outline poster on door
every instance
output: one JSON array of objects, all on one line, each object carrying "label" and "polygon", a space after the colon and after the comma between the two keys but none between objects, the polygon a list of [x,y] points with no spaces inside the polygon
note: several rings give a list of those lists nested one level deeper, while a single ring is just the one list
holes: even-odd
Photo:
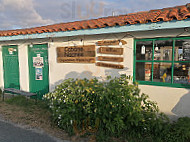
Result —
[{"label": "poster on door", "polygon": [[33,57],[33,67],[37,68],[41,68],[45,66],[44,65],[43,57]]},{"label": "poster on door", "polygon": [[35,76],[36,80],[43,80],[43,68],[35,68],[36,78]]}]

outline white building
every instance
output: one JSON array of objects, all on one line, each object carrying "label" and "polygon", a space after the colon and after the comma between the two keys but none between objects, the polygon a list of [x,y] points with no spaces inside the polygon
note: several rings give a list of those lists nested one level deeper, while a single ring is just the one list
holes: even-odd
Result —
[{"label": "white building", "polygon": [[116,76],[123,74],[133,76],[134,81],[138,81],[141,91],[149,95],[151,99],[157,102],[160,110],[171,116],[190,116],[190,38],[190,4],[182,6],[129,14],[125,15],[75,22],[58,24],[28,29],[15,30],[9,31],[0,31],[0,86],[3,88],[15,88],[32,92],[37,92],[42,96],[43,94],[53,90],[57,84],[68,78],[81,78],[106,77],[107,75]]}]

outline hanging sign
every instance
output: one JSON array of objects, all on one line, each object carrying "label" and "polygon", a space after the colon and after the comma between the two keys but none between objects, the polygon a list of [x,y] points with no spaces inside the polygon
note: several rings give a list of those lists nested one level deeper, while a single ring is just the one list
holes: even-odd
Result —
[{"label": "hanging sign", "polygon": [[39,68],[42,67],[40,68],[44,67],[44,64],[43,57],[38,57],[40,56],[36,57],[33,57],[33,67]]},{"label": "hanging sign", "polygon": [[183,45],[183,60],[186,61],[190,61],[190,43],[188,42],[184,42]]},{"label": "hanging sign", "polygon": [[57,62],[60,63],[95,63],[95,45],[87,45],[85,46],[79,46],[63,47],[58,47],[57,50]]},{"label": "hanging sign", "polygon": [[144,55],[145,53],[145,49],[146,51],[144,44],[141,48],[141,54]]},{"label": "hanging sign", "polygon": [[119,55],[123,55],[123,48],[118,48],[104,47],[100,47],[99,49],[99,53],[106,54],[110,54]]},{"label": "hanging sign", "polygon": [[105,67],[110,68],[119,69],[123,69],[125,67],[123,65],[111,64],[99,62],[97,62],[96,65],[97,66]]},{"label": "hanging sign", "polygon": [[43,80],[43,68],[35,68],[35,75],[36,75],[35,79],[38,80]]},{"label": "hanging sign", "polygon": [[98,41],[97,45],[100,46],[113,45],[120,45],[122,42],[122,46],[123,45],[127,44],[127,42],[123,40],[106,40],[102,41]]},{"label": "hanging sign", "polygon": [[123,57],[113,57],[103,56],[99,56],[98,59],[100,61],[105,61],[118,62],[123,62]]}]

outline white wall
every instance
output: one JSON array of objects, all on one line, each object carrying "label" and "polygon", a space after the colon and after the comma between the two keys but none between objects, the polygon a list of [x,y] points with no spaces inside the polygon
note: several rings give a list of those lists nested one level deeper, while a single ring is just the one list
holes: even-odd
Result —
[{"label": "white wall", "polygon": [[150,99],[157,102],[158,105],[161,112],[163,112],[170,116],[172,118],[178,117],[189,116],[190,118],[190,90],[188,89],[181,88],[163,87],[157,86],[143,85],[139,85],[139,88],[142,90],[140,91],[148,95],[149,95]]},{"label": "white wall", "polygon": [[[118,55],[118,57],[124,57],[124,62],[122,63],[115,63],[124,65],[124,69],[116,69],[101,67],[96,66],[95,63],[86,64],[82,63],[57,63],[56,50],[57,47],[63,47],[67,46],[80,45],[80,37],[79,37],[71,42],[65,41],[67,42],[54,41],[53,44],[49,44],[50,48],[49,49],[49,61],[50,69],[49,67],[50,75],[50,91],[54,90],[55,86],[61,82],[65,79],[70,78],[93,78],[95,77],[100,78],[104,78],[108,75],[115,76],[119,76],[119,74],[124,74],[131,75],[132,77],[133,69],[133,40],[132,38],[128,38],[122,39],[128,42],[127,43],[127,44],[122,46],[124,49],[124,55]],[[92,37],[86,37],[84,41],[84,45],[95,45],[97,41],[102,40],[103,40],[103,38],[107,36],[106,34],[104,37],[96,36]],[[111,36],[106,40],[113,39],[117,39],[113,36]],[[119,35],[117,36],[121,37],[124,35]],[[100,47],[96,46],[96,50]],[[102,55],[97,53],[96,56],[100,55]]]},{"label": "white wall", "polygon": [[18,45],[18,51],[19,67],[20,83],[20,89],[25,91],[29,91],[29,75],[28,60],[28,45],[26,44],[22,44]]},{"label": "white wall", "polygon": [[4,87],[4,75],[3,62],[2,50],[2,46],[0,46],[0,88],[3,89]]}]

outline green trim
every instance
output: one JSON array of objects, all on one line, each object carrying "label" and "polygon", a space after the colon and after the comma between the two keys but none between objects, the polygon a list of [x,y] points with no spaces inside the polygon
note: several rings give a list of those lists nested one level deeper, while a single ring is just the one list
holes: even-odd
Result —
[{"label": "green trim", "polygon": [[152,63],[151,76],[151,81],[153,81],[153,77],[154,69],[154,47],[155,41],[153,39],[152,45],[153,43],[152,48],[153,46],[152,51]]},{"label": "green trim", "polygon": [[136,43],[134,39],[134,53],[133,51],[134,55],[133,58],[134,56],[133,61],[133,83],[136,79]]},{"label": "green trim", "polygon": [[186,88],[190,89],[190,85],[182,84],[174,84],[168,83],[158,82],[144,81],[135,81],[138,82],[139,85],[147,85],[160,86],[168,87],[177,88]]},{"label": "green trim", "polygon": [[[173,79],[174,71],[174,67],[175,63],[190,63],[190,61],[175,61],[175,41],[177,40],[190,39],[190,37],[170,37],[172,38],[168,37],[170,38],[157,38],[141,39],[135,39],[134,42],[134,73],[133,71],[134,80],[132,81],[136,82],[135,81],[139,83],[139,84],[146,85],[163,86],[167,87],[184,88],[190,88],[190,85],[188,84],[175,84]],[[154,57],[154,51],[155,41],[158,40],[173,40],[172,51],[172,60],[170,61],[160,60],[156,60],[155,62]],[[153,82],[154,63],[159,63],[161,62],[170,63],[172,64],[171,77],[171,83],[159,82]],[[139,41],[153,41],[152,50],[152,61],[148,60],[149,61],[145,60],[136,60],[136,42]],[[136,80],[136,63],[138,63],[139,62],[151,62],[152,64],[152,68],[151,73],[152,73],[151,77],[151,81],[142,81]]]},{"label": "green trim", "polygon": [[171,77],[171,84],[173,84],[173,79],[174,71],[174,67],[175,53],[175,39],[173,40],[172,53],[172,64]]},{"label": "green trim", "polygon": [[160,62],[171,63],[173,61],[168,61],[162,60],[164,61],[160,60],[155,60],[157,61],[153,60],[155,61],[149,60],[136,60],[136,62],[156,62],[154,63],[158,62],[156,63]]}]

